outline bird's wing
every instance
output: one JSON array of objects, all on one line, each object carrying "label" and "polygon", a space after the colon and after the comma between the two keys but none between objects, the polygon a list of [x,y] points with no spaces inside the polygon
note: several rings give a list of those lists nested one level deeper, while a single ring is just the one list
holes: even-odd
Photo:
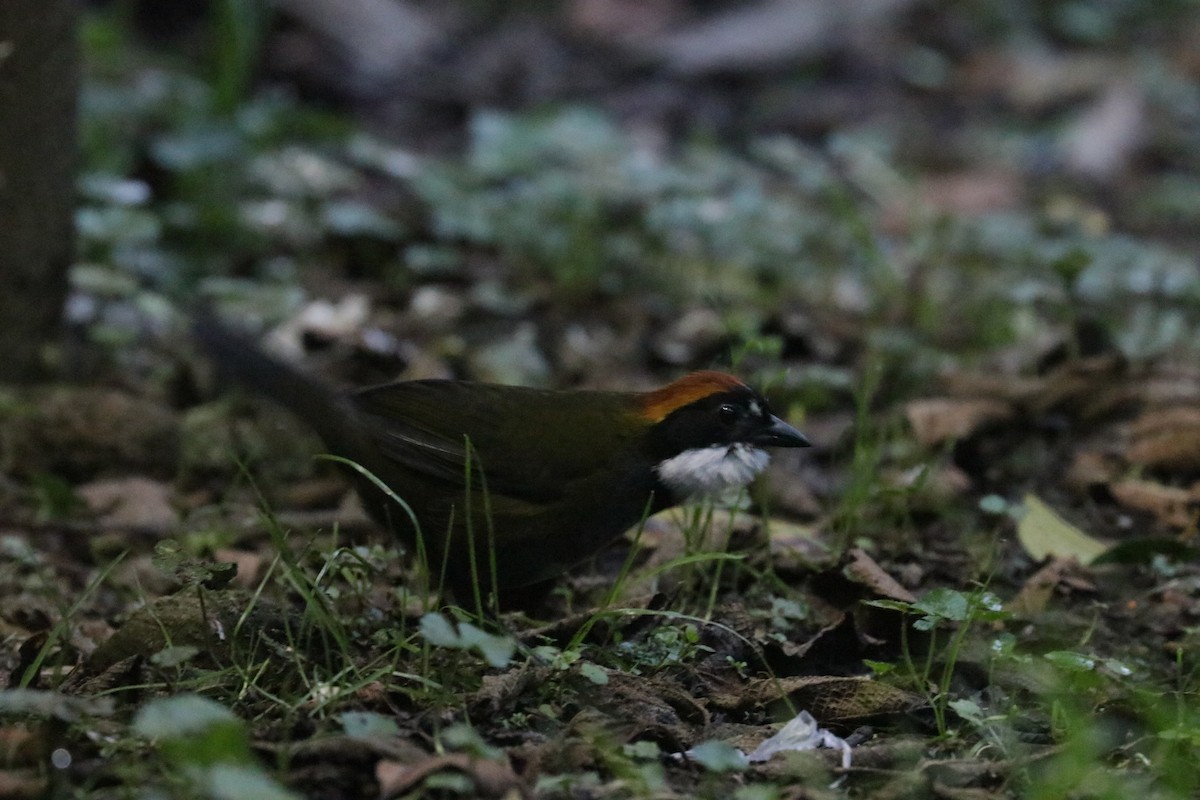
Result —
[{"label": "bird's wing", "polygon": [[[629,446],[628,426],[620,420],[623,395],[564,392],[449,381],[415,381],[391,384],[358,392],[352,398],[383,455],[405,468],[432,479],[464,488],[470,480],[473,489],[536,503],[558,500],[573,481],[587,476]],[[468,477],[468,456],[472,468]]]}]

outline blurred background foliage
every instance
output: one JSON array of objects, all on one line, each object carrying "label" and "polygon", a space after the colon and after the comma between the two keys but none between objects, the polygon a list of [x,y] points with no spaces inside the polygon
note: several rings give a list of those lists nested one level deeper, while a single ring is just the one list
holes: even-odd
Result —
[{"label": "blurred background foliage", "polygon": [[[311,297],[365,287],[376,306],[403,314],[421,286],[445,287],[508,331],[549,306],[627,317],[621,297],[642,297],[638,312],[658,325],[698,307],[716,312],[722,345],[775,336],[786,355],[847,364],[881,348],[892,362],[928,372],[947,354],[970,357],[1009,344],[1071,338],[1084,322],[1135,357],[1196,351],[1199,292],[1194,259],[1200,107],[1197,10],[1194,2],[948,3],[901,1],[835,6],[825,3],[586,2],[389,4],[413,42],[373,42],[370,30],[330,22],[321,2],[125,2],[97,3],[84,26],[88,71],[83,101],[85,166],[79,215],[83,260],[75,272],[75,315],[100,336],[121,341],[172,305],[216,297],[269,326],[294,316]],[[738,24],[764,42],[761,55],[721,36]],[[715,354],[701,345],[666,360],[697,365]],[[848,327],[858,331],[847,348],[822,333]],[[774,27],[791,35],[782,45],[769,36]]]}]

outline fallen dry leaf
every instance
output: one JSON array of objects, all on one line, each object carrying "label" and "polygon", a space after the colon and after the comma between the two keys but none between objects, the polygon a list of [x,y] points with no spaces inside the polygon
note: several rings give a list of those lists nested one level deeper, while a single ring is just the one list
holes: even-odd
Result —
[{"label": "fallen dry leaf", "polygon": [[913,2],[908,0],[764,0],[756,3],[737,4],[685,25],[647,43],[646,50],[662,59],[668,70],[678,75],[695,76],[760,70],[781,64],[815,59],[846,46],[869,29],[882,29]]},{"label": "fallen dry leaf", "polygon": [[[44,726],[34,729],[26,725],[19,724],[0,728],[0,759],[6,766],[35,766],[49,755],[49,744]],[[0,793],[0,797],[6,796]]]},{"label": "fallen dry leaf", "polygon": [[1084,419],[1095,419],[1126,402],[1124,387],[1129,375],[1128,363],[1121,354],[1105,354],[1067,361],[1040,379],[1041,385],[1029,399],[1029,406],[1036,414],[1056,410],[1070,412]]},{"label": "fallen dry leaf", "polygon": [[0,769],[0,796],[8,800],[19,800],[39,798],[45,797],[48,787],[48,779],[34,770]]},{"label": "fallen dry leaf", "polygon": [[266,558],[265,553],[234,548],[221,548],[214,552],[213,557],[217,562],[234,564],[238,568],[232,582],[235,587],[250,589],[258,585]]},{"label": "fallen dry leaf", "polygon": [[1171,364],[1157,364],[1151,373],[1137,383],[1137,389],[1142,399],[1148,407],[1195,406],[1200,403],[1200,370],[1187,365]]},{"label": "fallen dry leaf", "polygon": [[1021,175],[1012,170],[990,169],[985,168],[928,177],[922,181],[919,190],[919,199],[923,206],[958,217],[978,216],[1019,206],[1024,200],[1024,188]]},{"label": "fallen dry leaf", "polygon": [[874,597],[910,603],[916,602],[916,597],[885,571],[861,548],[853,548],[847,553],[849,560],[842,572],[852,582],[867,588]]},{"label": "fallen dry leaf", "polygon": [[1064,54],[1044,48],[1018,48],[995,50],[984,48],[970,60],[967,75],[976,92],[1002,92],[1008,101],[1025,113],[1036,114],[1100,90],[1119,66],[1119,62],[1110,55],[1087,52]]},{"label": "fallen dry leaf", "polygon": [[708,552],[720,553],[728,550],[730,539],[735,533],[752,532],[762,524],[760,518],[749,513],[722,509],[713,509],[697,523],[695,516],[696,509],[676,508],[661,512],[649,518],[643,526],[638,545],[650,554],[638,571],[622,588],[622,599],[642,596],[664,580],[670,583],[675,577],[670,570],[662,571],[665,566],[699,549]]},{"label": "fallen dry leaf", "polygon": [[1004,421],[1013,417],[1014,411],[1011,405],[999,400],[976,398],[944,398],[925,398],[911,402],[906,407],[906,416],[916,438],[923,446],[930,448],[952,441],[968,437],[987,424]]},{"label": "fallen dry leaf", "polygon": [[1075,454],[1065,477],[1066,483],[1076,491],[1085,492],[1093,486],[1105,485],[1117,479],[1125,467],[1123,460],[1114,453],[1095,450],[1083,450]]},{"label": "fallen dry leaf", "polygon": [[1027,579],[1019,591],[1006,605],[1006,610],[1019,617],[1030,618],[1044,612],[1051,598],[1058,587],[1067,583],[1068,576],[1079,568],[1075,559],[1054,558]]},{"label": "fallen dry leaf", "polygon": [[179,519],[172,502],[173,495],[169,486],[162,482],[143,477],[136,477],[100,480],[80,486],[76,491],[92,512],[98,515],[100,524],[104,526],[164,534],[171,530]]},{"label": "fallen dry leaf", "polygon": [[1200,410],[1191,406],[1148,410],[1130,426],[1130,443],[1125,455],[1131,463],[1150,468],[1192,470],[1200,468]]},{"label": "fallen dry leaf", "polygon": [[662,34],[671,26],[680,20],[685,10],[684,4],[678,0],[572,0],[566,7],[566,18],[575,32],[598,41],[614,41],[628,43],[643,41]]},{"label": "fallen dry leaf", "polygon": [[1195,489],[1186,489],[1168,486],[1148,480],[1127,479],[1109,484],[1109,490],[1122,506],[1153,514],[1161,524],[1171,528],[1191,530],[1195,528],[1200,514],[1200,497]]},{"label": "fallen dry leaf", "polygon": [[446,770],[461,772],[471,780],[475,790],[474,797],[504,799],[530,797],[529,792],[520,779],[507,764],[476,758],[464,753],[452,753],[444,755],[431,756],[424,761],[409,765],[384,759],[376,764],[376,778],[380,786],[379,797],[384,798],[396,797],[418,787],[420,783],[433,774]]},{"label": "fallen dry leaf", "polygon": [[1042,378],[1021,376],[999,373],[952,372],[940,377],[940,384],[948,396],[956,398],[983,398],[1002,401],[1020,406],[1026,404],[1042,390],[1043,382]]}]

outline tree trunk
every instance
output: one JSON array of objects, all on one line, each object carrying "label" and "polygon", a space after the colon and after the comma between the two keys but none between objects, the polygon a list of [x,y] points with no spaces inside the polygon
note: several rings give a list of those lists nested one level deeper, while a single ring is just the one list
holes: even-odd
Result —
[{"label": "tree trunk", "polygon": [[3,334],[3,352],[0,356],[0,382],[29,381],[44,374],[43,347],[59,328],[67,285],[67,273],[74,256],[73,216],[75,201],[74,181],[77,156],[77,100],[80,72],[77,32],[77,0],[0,0],[0,330]]}]

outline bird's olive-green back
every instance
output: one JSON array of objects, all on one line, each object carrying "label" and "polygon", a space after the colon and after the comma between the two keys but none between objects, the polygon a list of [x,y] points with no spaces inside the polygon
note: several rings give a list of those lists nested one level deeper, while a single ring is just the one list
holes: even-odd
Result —
[{"label": "bird's olive-green back", "polygon": [[572,392],[450,381],[410,381],[367,389],[352,395],[352,401],[365,418],[373,436],[385,457],[431,478],[462,486],[467,482],[468,440],[472,467],[481,470],[489,491],[538,502],[548,502],[560,497],[570,484],[608,466],[627,463],[635,458],[646,424],[637,414],[636,394],[612,392]]}]

